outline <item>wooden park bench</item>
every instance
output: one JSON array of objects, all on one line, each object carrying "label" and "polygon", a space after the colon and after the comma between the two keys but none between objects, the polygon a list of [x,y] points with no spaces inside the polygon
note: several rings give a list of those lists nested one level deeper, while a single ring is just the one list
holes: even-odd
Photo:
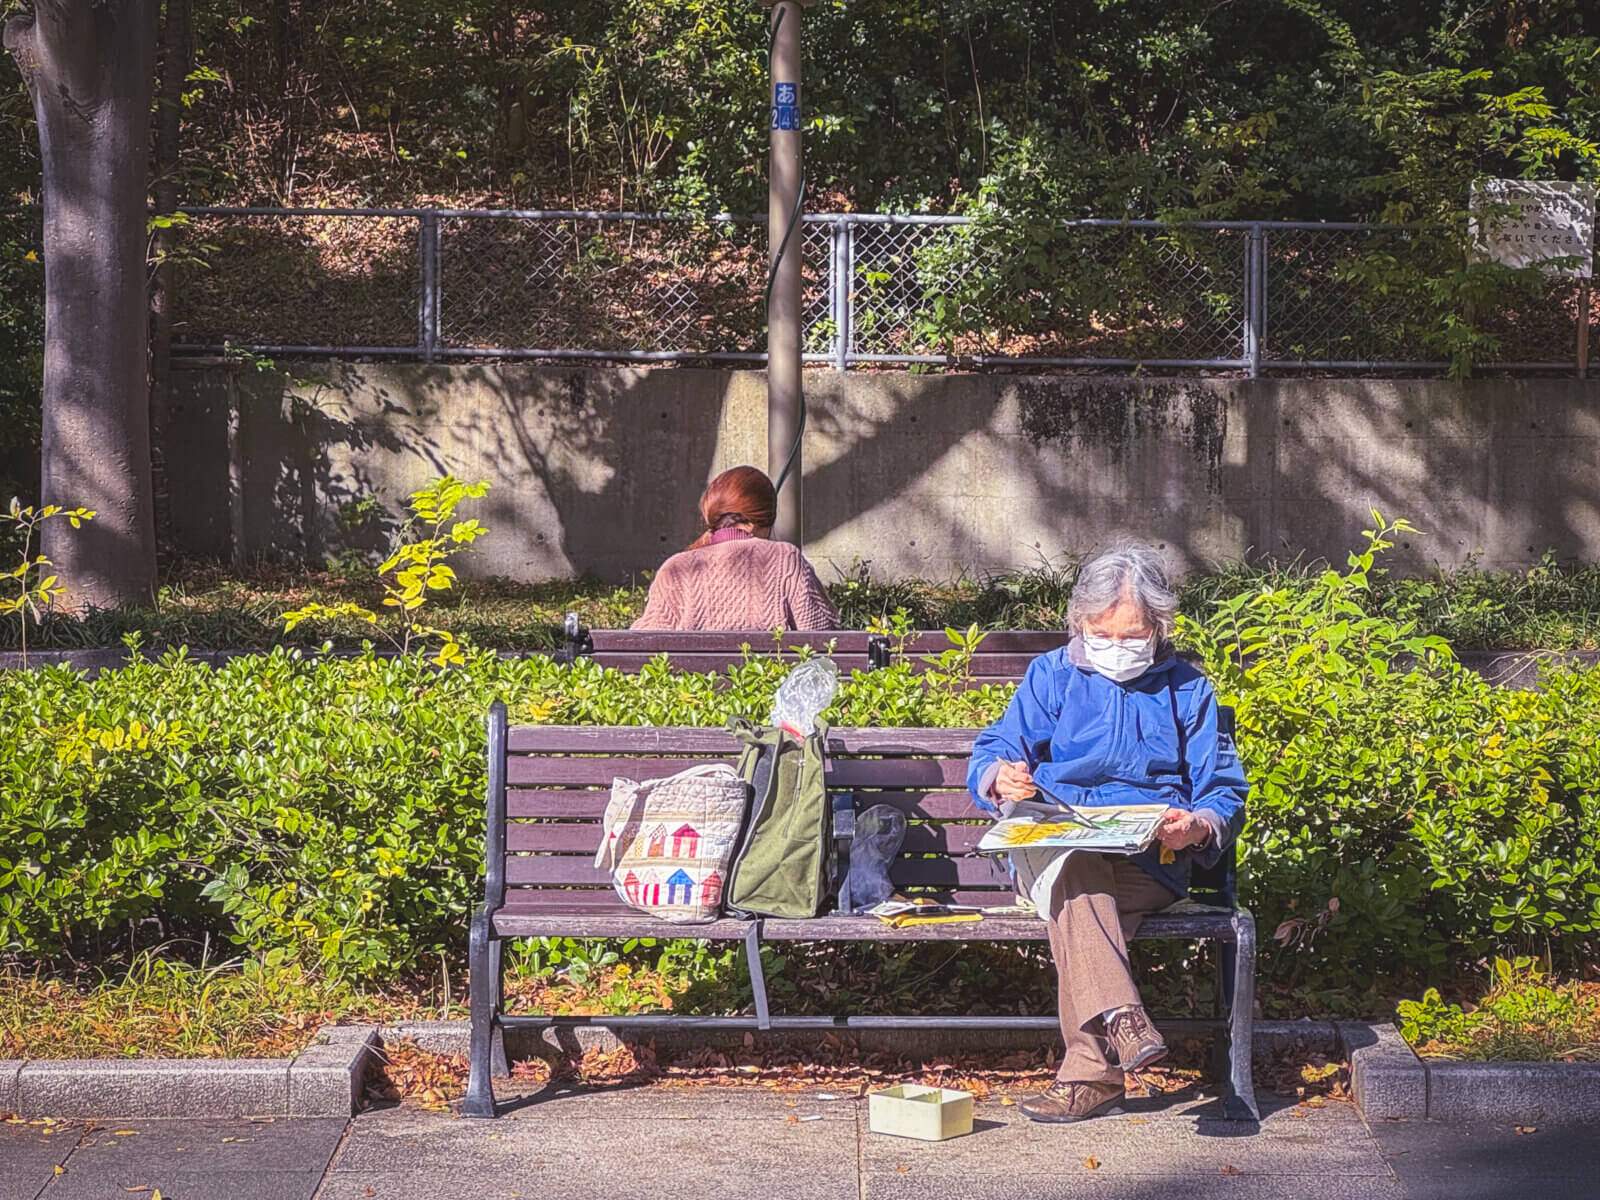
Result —
[{"label": "wooden park bench", "polygon": [[[831,914],[808,920],[723,918],[709,924],[676,927],[626,906],[613,892],[608,875],[593,865],[613,777],[660,778],[701,762],[735,760],[740,745],[726,730],[701,728],[508,726],[505,706],[497,701],[489,713],[486,883],[484,903],[472,920],[470,934],[471,1073],[463,1112],[481,1118],[495,1115],[491,1078],[507,1074],[503,1031],[591,1024],[645,1032],[664,1025],[704,1029],[821,1030],[921,1027],[988,1029],[1009,1026],[1056,1030],[1054,1016],[774,1016],[769,1009],[760,952],[763,941],[1032,941],[1046,939],[1046,924],[1035,916],[999,915],[973,923],[891,927],[872,917]],[[754,1015],[704,1018],[671,1014],[583,1018],[506,1014],[500,949],[507,938],[703,938],[743,942],[753,992]],[[840,728],[828,734],[828,785],[831,791],[854,793],[856,808],[892,803],[910,818],[905,845],[890,874],[900,891],[1001,909],[1015,902],[1003,861],[970,853],[988,823],[964,787],[974,730]],[[1221,870],[1195,874],[1195,898],[1143,921],[1136,938],[1212,939],[1222,943],[1217,989],[1220,1058],[1226,1057],[1224,1115],[1245,1121],[1258,1118],[1250,1075],[1255,937],[1252,914],[1234,903],[1232,859]]]},{"label": "wooden park bench", "polygon": [[[751,656],[796,659],[802,648],[831,656],[844,675],[887,667],[896,659],[896,641],[883,635],[853,631],[775,632],[771,630],[704,631],[602,630],[583,627],[575,614],[567,614],[563,655],[568,662],[583,659],[632,674],[663,653],[677,670],[719,673]],[[1064,631],[988,631],[972,652],[969,677],[973,686],[1018,682],[1035,656],[1065,645],[1071,636]],[[943,630],[914,631],[904,642],[904,655],[920,673],[955,645]]]}]

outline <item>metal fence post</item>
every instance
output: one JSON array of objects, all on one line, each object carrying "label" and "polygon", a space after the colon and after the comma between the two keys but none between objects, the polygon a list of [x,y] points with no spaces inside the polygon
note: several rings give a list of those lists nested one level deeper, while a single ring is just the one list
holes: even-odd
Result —
[{"label": "metal fence post", "polygon": [[439,221],[437,211],[429,210],[419,215],[419,241],[420,291],[418,307],[418,347],[425,362],[435,361],[440,344],[439,325]]},{"label": "metal fence post", "polygon": [[1266,294],[1265,245],[1265,229],[1257,222],[1249,227],[1245,259],[1245,312],[1243,356],[1247,363],[1249,378],[1259,378],[1265,327]]},{"label": "metal fence post", "polygon": [[846,225],[841,218],[835,217],[829,221],[829,257],[828,280],[829,318],[833,328],[832,354],[835,370],[844,371],[847,365],[847,354],[845,338],[844,300],[845,286],[845,242],[847,235]]},{"label": "metal fence post", "polygon": [[856,222],[847,215],[841,218],[842,243],[840,251],[841,269],[839,277],[839,302],[840,306],[838,366],[840,370],[848,369],[852,356],[854,305],[854,283]]}]

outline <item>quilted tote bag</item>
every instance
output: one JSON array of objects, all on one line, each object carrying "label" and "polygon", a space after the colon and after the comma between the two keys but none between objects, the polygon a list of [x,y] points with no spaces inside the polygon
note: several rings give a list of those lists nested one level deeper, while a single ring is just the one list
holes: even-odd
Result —
[{"label": "quilted tote bag", "polygon": [[595,867],[610,871],[615,892],[628,905],[672,923],[686,924],[712,922],[719,914],[731,856],[740,836],[748,807],[749,787],[728,764],[706,764],[666,778],[642,782],[616,777],[604,819],[604,837],[595,858]]}]

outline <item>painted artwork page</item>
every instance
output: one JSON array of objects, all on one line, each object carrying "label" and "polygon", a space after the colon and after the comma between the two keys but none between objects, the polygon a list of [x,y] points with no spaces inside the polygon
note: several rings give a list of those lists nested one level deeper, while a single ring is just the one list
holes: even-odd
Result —
[{"label": "painted artwork page", "polygon": [[1130,805],[1126,806],[1078,807],[1070,810],[1071,816],[1062,817],[1060,808],[1047,814],[1034,811],[997,821],[984,835],[977,847],[978,852],[1002,853],[1013,850],[1060,847],[1132,854],[1148,848],[1155,840],[1166,805]]}]

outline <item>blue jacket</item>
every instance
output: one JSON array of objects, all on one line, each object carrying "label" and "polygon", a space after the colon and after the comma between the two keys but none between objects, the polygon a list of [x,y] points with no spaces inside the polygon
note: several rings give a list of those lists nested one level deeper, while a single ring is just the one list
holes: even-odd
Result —
[{"label": "blue jacket", "polygon": [[[1187,894],[1191,862],[1213,866],[1242,829],[1249,786],[1231,737],[1220,730],[1215,690],[1200,671],[1169,654],[1139,677],[1120,684],[1098,673],[1085,662],[1078,638],[1066,648],[1041,655],[1031,663],[1005,714],[975,739],[966,782],[980,808],[992,813],[998,811],[986,787],[999,760],[1026,762],[1037,782],[1073,805],[1158,804],[1196,811],[1212,828],[1214,836],[1202,851],[1177,853],[1175,863],[1161,865],[1158,845],[1133,858],[1143,869],[1180,896]],[[1187,785],[1180,756],[1187,760]]]}]

